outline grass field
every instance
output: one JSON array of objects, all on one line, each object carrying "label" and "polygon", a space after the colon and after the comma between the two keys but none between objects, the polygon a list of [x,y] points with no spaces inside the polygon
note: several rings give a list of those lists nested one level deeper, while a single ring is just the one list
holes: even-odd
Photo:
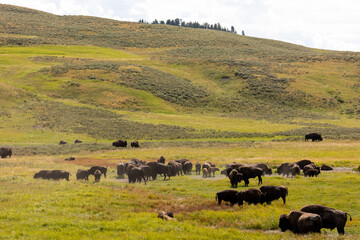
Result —
[{"label": "grass field", "polygon": [[[360,239],[360,174],[354,170],[360,165],[360,83],[360,54],[355,52],[338,52],[313,49],[277,41],[208,30],[126,22],[82,16],[60,16],[0,3],[0,146],[12,147],[13,158],[0,159],[0,239],[250,239]],[[226,163],[266,163],[275,170],[280,163],[309,159],[319,165],[326,164],[337,168],[335,172],[322,172],[317,178],[266,176],[262,182],[267,185],[286,185],[290,191],[286,204],[276,201],[271,205],[217,206],[214,193],[230,188],[229,180],[222,176],[205,179],[194,174],[175,177],[168,181],[156,180],[145,184],[130,184],[116,176],[116,164],[135,158],[146,161],[156,161],[162,155],[168,160],[187,158],[194,163],[211,161],[222,169]],[[279,215],[309,204],[322,204],[348,212],[354,219],[346,224],[346,236],[338,236],[337,232],[323,229],[322,233],[296,236],[289,232],[281,233],[277,227]],[[76,170],[94,165],[109,166],[108,177],[95,185],[92,176],[89,182],[75,180]],[[42,169],[62,169],[72,173],[70,181],[52,181],[33,179],[34,173]],[[116,139],[140,140],[140,149],[114,149],[111,144]],[[156,218],[159,210],[173,211],[177,220],[169,222]],[[312,132],[322,133],[324,142],[304,142],[304,135]],[[63,161],[70,156],[75,157],[75,162]],[[85,143],[75,144],[74,139],[81,139]],[[59,140],[65,140],[69,144],[59,145]],[[258,187],[252,179],[249,187]],[[238,190],[245,189],[242,182]]]},{"label": "grass field", "polygon": [[[334,166],[343,166],[354,168],[360,164],[359,151],[359,142],[337,142],[327,143],[256,143],[251,146],[193,147],[155,147],[94,152],[90,154],[85,152],[75,154],[76,160],[72,162],[63,161],[68,155],[43,156],[17,156],[0,160],[1,165],[0,172],[1,190],[0,239],[91,239],[100,238],[113,239],[121,237],[127,239],[235,239],[339,239],[336,230],[331,231],[323,229],[321,234],[296,236],[288,232],[282,233],[277,228],[279,215],[309,204],[324,204],[350,213],[354,221],[348,221],[345,229],[346,235],[340,239],[357,239],[360,235],[360,205],[358,185],[360,175],[355,172],[323,172],[316,178],[305,178],[301,176],[294,178],[284,178],[277,175],[263,177],[263,185],[286,185],[290,192],[285,206],[281,201],[276,201],[269,205],[248,205],[231,207],[224,204],[218,206],[215,200],[215,193],[230,188],[229,180],[218,173],[216,178],[204,179],[194,174],[174,177],[167,181],[157,180],[139,184],[128,184],[126,180],[116,179],[116,164],[120,161],[124,162],[134,158],[149,161],[155,160],[162,154],[167,160],[183,158],[201,162],[210,161],[220,166],[233,161],[245,163],[265,162],[273,166],[286,161],[291,162],[305,158],[311,159],[318,164],[325,163]],[[87,168],[92,165],[100,165],[109,166],[108,177],[95,185],[91,176],[89,182],[77,181],[75,175],[78,168]],[[33,179],[33,174],[41,169],[60,169],[69,171],[72,175],[69,182],[64,180],[58,181]],[[176,222],[167,222],[156,217],[159,210],[174,211]],[[257,181],[251,179],[249,187],[257,187]],[[237,190],[244,190],[243,182]]]}]

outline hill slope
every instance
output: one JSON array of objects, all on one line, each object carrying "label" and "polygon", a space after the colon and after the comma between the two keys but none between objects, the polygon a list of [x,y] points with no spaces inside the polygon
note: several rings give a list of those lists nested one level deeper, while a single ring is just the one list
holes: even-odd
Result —
[{"label": "hill slope", "polygon": [[219,31],[125,22],[92,17],[74,16],[58,16],[30,9],[0,4],[0,41],[1,46],[0,76],[1,104],[0,125],[3,129],[1,138],[4,143],[36,142],[43,143],[55,142],[60,138],[71,139],[76,137],[92,141],[121,138],[152,139],[256,139],[274,139],[292,136],[297,137],[309,131],[319,131],[332,138],[358,138],[360,131],[356,127],[360,125],[357,120],[344,120],[346,116],[357,117],[360,112],[359,83],[360,76],[359,53],[326,51],[313,49],[277,41],[247,37]]}]

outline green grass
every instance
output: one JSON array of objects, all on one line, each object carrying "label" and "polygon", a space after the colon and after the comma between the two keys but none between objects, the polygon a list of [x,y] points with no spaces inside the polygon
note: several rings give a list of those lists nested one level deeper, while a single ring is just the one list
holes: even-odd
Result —
[{"label": "green grass", "polygon": [[[360,235],[359,206],[357,183],[360,179],[359,173],[322,173],[316,178],[267,176],[263,178],[264,185],[286,185],[289,190],[286,206],[280,201],[274,201],[272,205],[256,206],[248,205],[231,207],[225,204],[218,206],[215,200],[215,192],[231,188],[227,178],[204,179],[195,175],[173,177],[168,181],[159,180],[151,181],[146,184],[129,184],[125,181],[117,181],[115,165],[120,161],[126,161],[135,157],[145,161],[155,160],[160,154],[165,156],[167,160],[186,157],[194,162],[198,160],[201,162],[210,161],[219,165],[233,161],[242,162],[264,162],[278,164],[284,161],[298,160],[301,154],[309,145],[294,143],[265,143],[260,145],[232,147],[185,148],[181,147],[128,149],[92,153],[84,152],[77,154],[74,162],[62,161],[68,154],[56,156],[14,156],[10,159],[2,159],[0,171],[1,192],[0,205],[2,211],[0,215],[1,228],[0,233],[1,239],[62,239],[67,238],[78,239],[115,238],[138,239],[189,239],[288,239],[292,238],[303,239],[338,239],[336,231],[322,230],[322,234],[313,234],[296,236],[289,232],[281,233],[277,228],[279,215],[309,204],[324,204],[350,213],[354,221],[348,221],[345,228],[346,234],[342,239],[356,239]],[[359,165],[358,143],[353,142],[313,145],[307,156],[318,163],[325,162],[331,166],[342,159],[348,159],[348,166]],[[97,164],[109,166],[108,177],[97,184],[93,184],[93,177],[87,182],[75,180],[75,170]],[[61,169],[70,171],[72,175],[69,182],[33,179],[33,174],[40,169]],[[174,211],[177,222],[167,222],[156,217],[159,210]],[[257,181],[252,179],[249,187],[257,187]],[[243,182],[237,190],[244,190]],[[284,156],[286,147],[289,154]],[[335,155],[341,151],[343,156]]]}]

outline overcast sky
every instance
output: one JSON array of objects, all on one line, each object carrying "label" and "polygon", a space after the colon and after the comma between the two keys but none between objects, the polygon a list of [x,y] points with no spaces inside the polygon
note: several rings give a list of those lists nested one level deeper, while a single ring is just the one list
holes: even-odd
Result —
[{"label": "overcast sky", "polygon": [[151,22],[155,19],[162,20],[179,18],[185,21],[193,21],[213,23],[219,22],[222,26],[229,27],[234,26],[239,34],[243,29],[246,35],[251,36],[279,40],[316,48],[338,50],[360,51],[360,0],[354,0],[184,0],[180,1],[158,0],[0,0],[0,3],[5,3],[32,8],[60,15],[88,15],[128,21],[137,21],[141,18]]}]

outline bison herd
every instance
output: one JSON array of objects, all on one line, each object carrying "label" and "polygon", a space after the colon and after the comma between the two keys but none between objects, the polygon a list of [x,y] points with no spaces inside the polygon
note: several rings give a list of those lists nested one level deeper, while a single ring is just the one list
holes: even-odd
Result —
[{"label": "bison herd", "polygon": [[[302,208],[298,211],[292,211],[288,214],[282,214],[279,219],[279,228],[283,231],[289,230],[295,233],[299,233],[320,232],[321,227],[331,229],[337,228],[338,234],[345,234],[344,229],[348,216],[352,219],[349,213],[320,205],[309,205]],[[158,175],[163,176],[163,181],[172,177],[187,174],[191,174],[193,166],[192,162],[186,159],[172,160],[165,164],[165,159],[162,155],[157,161],[145,162],[138,159],[118,163],[117,168],[117,174],[118,178],[123,179],[127,174],[129,183],[145,182],[156,179]],[[285,186],[277,186],[265,185],[258,189],[254,188],[249,188],[241,191],[231,190],[224,190],[216,193],[215,199],[220,206],[222,201],[230,203],[230,207],[236,204],[240,206],[245,202],[249,204],[269,204],[273,201],[281,198],[284,205],[286,202],[286,197],[289,189]],[[254,178],[258,178],[258,185],[262,184],[263,176],[272,174],[272,169],[265,164],[246,165],[233,162],[226,165],[226,168],[220,172],[228,177],[232,188],[237,188],[240,182],[244,180],[245,186],[249,186],[249,179]],[[278,174],[287,177],[294,177],[302,172],[305,177],[317,177],[323,171],[333,170],[333,168],[323,164],[321,167],[309,160],[301,160],[293,163],[283,163],[276,169]],[[76,180],[84,180],[88,181],[90,175],[94,175],[94,181],[99,182],[102,175],[106,178],[107,171],[107,167],[95,166],[88,169],[78,169],[76,176]],[[41,170],[35,174],[34,178],[50,179],[57,180],[65,179],[69,181],[70,172],[61,170]],[[196,176],[202,173],[204,178],[215,177],[215,172],[220,171],[220,169],[210,162],[201,164],[197,162],[195,165]],[[2,158],[11,157],[12,153],[11,148],[1,147],[0,154]],[[322,141],[321,135],[313,133],[305,136],[305,140]],[[121,140],[112,143],[114,147],[126,147],[128,142]],[[170,220],[174,216],[164,213],[159,214],[159,218],[165,218]],[[132,147],[139,147],[137,140],[130,143]],[[79,139],[74,143],[82,143]],[[66,142],[61,141],[60,144],[66,144]]]}]

